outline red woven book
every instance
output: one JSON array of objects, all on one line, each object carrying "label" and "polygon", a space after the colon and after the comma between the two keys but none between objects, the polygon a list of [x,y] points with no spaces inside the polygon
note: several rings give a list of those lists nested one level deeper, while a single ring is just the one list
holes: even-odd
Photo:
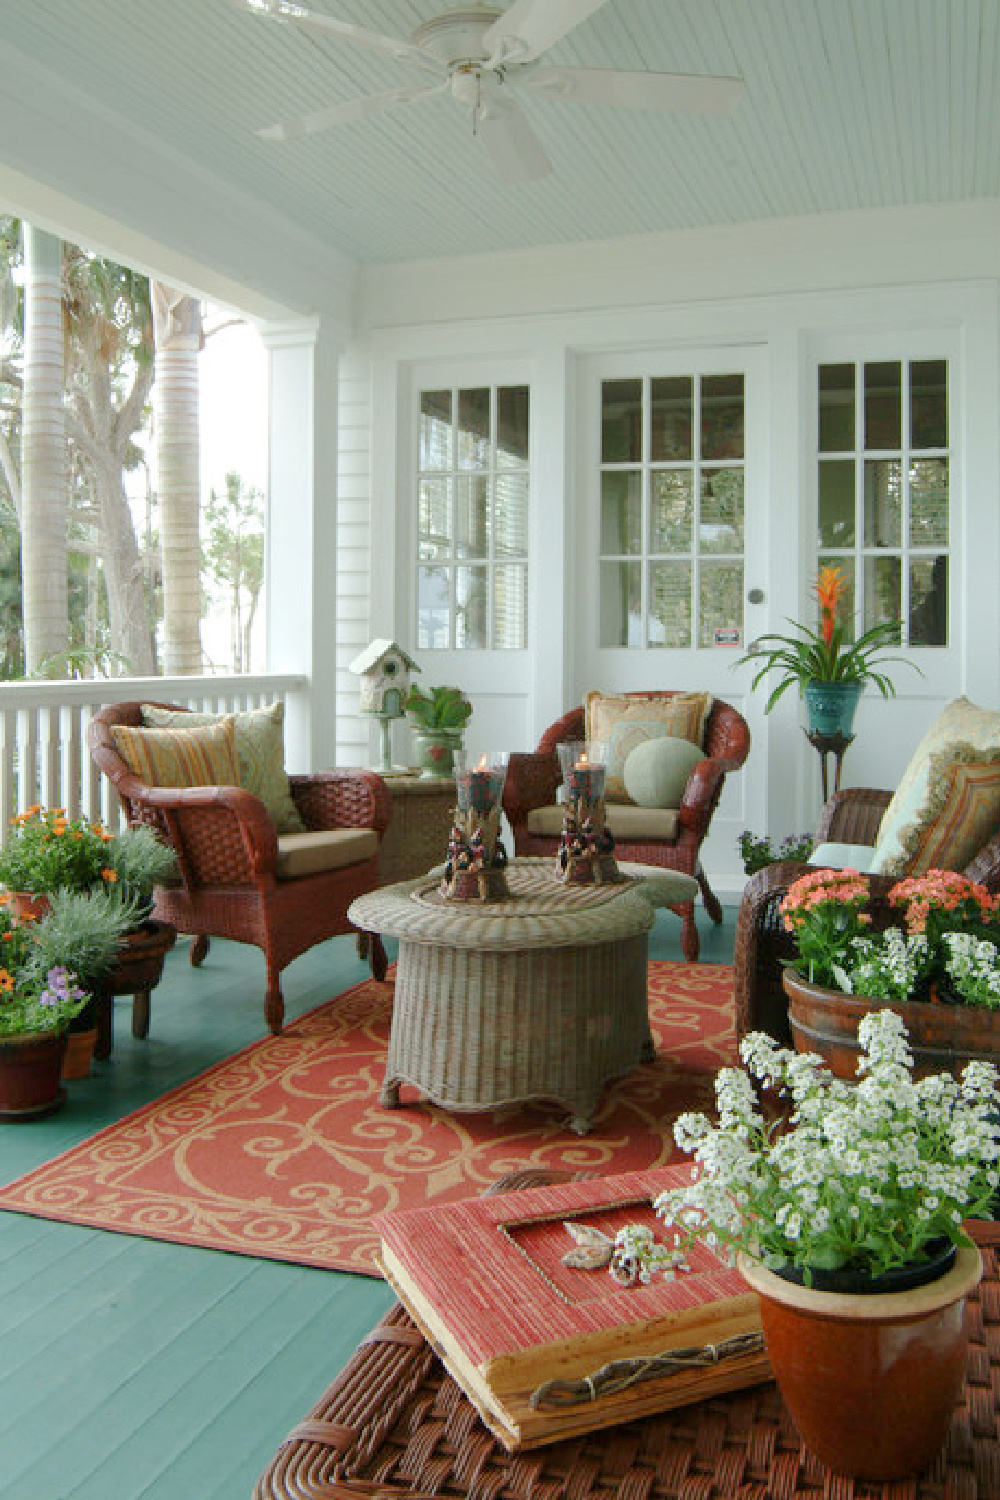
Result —
[{"label": "red woven book", "polygon": [[561,1258],[574,1247],[563,1221],[589,1225],[611,1236],[626,1223],[646,1223],[663,1240],[663,1226],[652,1212],[651,1197],[690,1174],[684,1165],[570,1182],[380,1216],[381,1269],[434,1349],[492,1431],[510,1449],[534,1446],[695,1401],[714,1393],[769,1380],[771,1371],[761,1343],[758,1300],[738,1274],[701,1243],[688,1254],[691,1269],[670,1282],[657,1274],[649,1285],[621,1289],[606,1270],[570,1269]]}]

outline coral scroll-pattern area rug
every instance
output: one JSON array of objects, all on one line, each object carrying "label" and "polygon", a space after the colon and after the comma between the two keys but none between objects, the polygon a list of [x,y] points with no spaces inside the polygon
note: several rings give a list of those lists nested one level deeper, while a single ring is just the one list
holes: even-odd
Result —
[{"label": "coral scroll-pattern area rug", "polygon": [[713,1106],[713,1073],[735,1059],[731,971],[728,967],[654,960],[649,965],[649,1010],[657,1057],[608,1086],[588,1136],[571,1133],[566,1110],[556,1105],[515,1106],[486,1112],[452,1113],[427,1103],[404,1085],[400,1109],[379,1106],[392,1004],[393,982],[368,979],[290,1024],[280,1036],[264,1038],[1,1190],[0,1208],[97,1228],[326,1268],[375,1274],[373,1216],[383,1211],[477,1195],[503,1174],[524,1168],[617,1172],[660,1165],[676,1158],[670,1124],[683,1110]]}]

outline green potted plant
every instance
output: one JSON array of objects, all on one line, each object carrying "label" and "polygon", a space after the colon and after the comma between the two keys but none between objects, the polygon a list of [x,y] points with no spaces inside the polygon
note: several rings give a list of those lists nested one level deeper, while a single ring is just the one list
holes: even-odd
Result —
[{"label": "green potted plant", "polygon": [[465,727],[472,713],[472,705],[460,689],[453,686],[436,686],[426,690],[413,683],[404,703],[404,710],[413,729],[418,763],[425,774],[447,776],[453,773],[455,751],[462,747]]},{"label": "green potted plant", "polygon": [[886,649],[901,642],[901,621],[881,621],[867,630],[852,643],[844,643],[844,624],[837,616],[846,585],[839,567],[829,565],[821,568],[814,586],[820,609],[819,629],[789,620],[794,634],[770,633],[759,637],[736,665],[751,664],[756,669],[752,684],[755,690],[770,673],[778,674],[764,708],[768,714],[790,686],[796,686],[806,702],[810,730],[816,734],[851,736],[854,714],[865,686],[870,683],[885,697],[895,695],[894,683],[884,670],[886,663],[903,661],[912,666],[904,657],[884,655]]},{"label": "green potted plant", "polygon": [[[644,1226],[628,1226],[618,1234],[611,1270],[649,1276],[661,1268],[679,1279],[699,1237],[728,1250],[760,1299],[764,1334],[774,1374],[801,1437],[817,1458],[837,1472],[879,1480],[919,1473],[942,1447],[963,1376],[965,1339],[961,1306],[981,1275],[980,1255],[963,1225],[971,1218],[988,1215],[1000,1182],[1000,1095],[993,1066],[970,1063],[959,1080],[946,1073],[915,1081],[905,1027],[897,1015],[882,1009],[864,1020],[857,1082],[834,1079],[815,1055],[801,1056],[758,1032],[745,1037],[740,1051],[746,1069],[725,1068],[716,1076],[717,1122],[700,1113],[683,1115],[674,1126],[675,1141],[696,1163],[689,1182],[658,1194],[653,1203],[670,1236],[663,1244],[643,1237]],[[788,1102],[783,1117],[762,1107],[761,1089]]]},{"label": "green potted plant", "polygon": [[776,842],[766,835],[756,835],[750,830],[743,830],[738,836],[737,842],[745,873],[749,876],[772,864],[787,860],[799,862],[806,861],[814,846],[814,840],[810,834],[789,834]]},{"label": "green potted plant", "polygon": [[66,1097],[60,1081],[70,1024],[93,1002],[94,986],[117,959],[119,941],[133,915],[128,905],[109,896],[105,891],[81,892],[58,891],[52,895],[48,912],[40,918],[18,916],[8,905],[0,908],[0,1120],[30,1119],[56,1110]]},{"label": "green potted plant", "polygon": [[802,876],[790,886],[779,907],[784,927],[795,937],[797,957],[782,975],[793,1039],[802,1050],[818,1052],[837,1076],[853,1078],[858,1061],[860,1023],[871,1010],[888,1006],[905,1022],[920,1074],[943,1064],[957,1071],[969,1060],[1000,1061],[1000,898],[957,872],[934,870],[894,883],[880,904],[879,929],[873,931],[871,879],[854,871],[817,870]]}]

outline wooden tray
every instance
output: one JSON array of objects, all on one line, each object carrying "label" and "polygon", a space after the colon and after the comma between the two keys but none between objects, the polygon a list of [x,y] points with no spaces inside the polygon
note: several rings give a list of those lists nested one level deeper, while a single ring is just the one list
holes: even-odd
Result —
[{"label": "wooden tray", "polygon": [[305,1419],[287,1438],[254,1489],[255,1500],[427,1500],[603,1500],[996,1500],[1000,1493],[1000,1290],[996,1251],[1000,1226],[990,1223],[974,1233],[983,1246],[984,1280],[967,1304],[971,1336],[965,1389],[944,1449],[932,1469],[918,1480],[883,1484],[834,1478],[803,1449],[774,1384],[766,1384],[511,1456],[487,1430],[400,1305],[393,1308],[367,1338]]}]

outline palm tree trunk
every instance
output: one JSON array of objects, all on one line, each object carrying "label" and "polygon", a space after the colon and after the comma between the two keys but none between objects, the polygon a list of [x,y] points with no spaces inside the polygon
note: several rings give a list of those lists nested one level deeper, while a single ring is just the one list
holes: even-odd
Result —
[{"label": "palm tree trunk", "polygon": [[25,272],[25,316],[21,520],[23,612],[26,672],[33,672],[45,656],[66,650],[68,636],[67,527],[68,469],[63,397],[63,337],[60,240],[27,224],[23,225]]},{"label": "palm tree trunk", "polygon": [[167,675],[195,674],[202,670],[199,525],[200,480],[198,356],[203,340],[200,302],[155,281],[151,285],[155,333],[155,428],[163,574],[164,668]]}]

